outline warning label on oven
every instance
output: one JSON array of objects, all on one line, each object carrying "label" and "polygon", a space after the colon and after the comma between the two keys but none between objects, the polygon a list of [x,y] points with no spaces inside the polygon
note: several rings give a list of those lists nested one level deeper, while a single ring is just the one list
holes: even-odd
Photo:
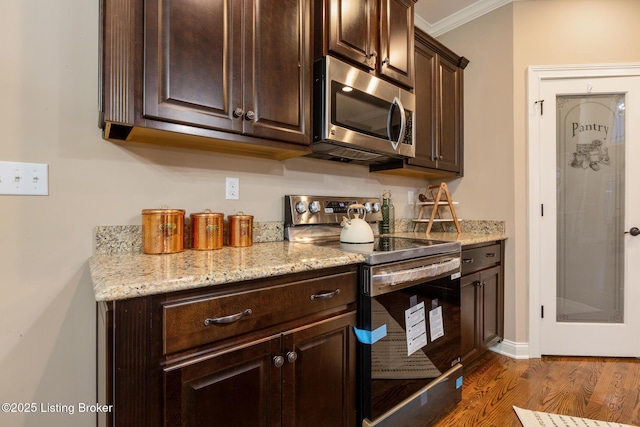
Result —
[{"label": "warning label on oven", "polygon": [[407,339],[408,356],[412,355],[416,351],[427,345],[425,310],[424,301],[418,304],[413,306],[405,311],[405,320]]},{"label": "warning label on oven", "polygon": [[442,311],[442,307],[438,305],[438,307],[434,309],[429,312],[429,319],[431,340],[433,341],[440,337],[444,336],[444,331]]}]

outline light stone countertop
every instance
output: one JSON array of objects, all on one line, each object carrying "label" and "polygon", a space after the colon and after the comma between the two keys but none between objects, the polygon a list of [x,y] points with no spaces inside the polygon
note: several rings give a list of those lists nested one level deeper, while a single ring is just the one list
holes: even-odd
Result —
[{"label": "light stone countertop", "polygon": [[459,241],[463,247],[469,245],[481,243],[485,243],[507,239],[506,234],[498,232],[490,233],[476,233],[464,232],[459,234],[454,232],[433,232],[426,234],[423,232],[400,232],[392,234],[395,236],[402,237],[407,237],[419,239],[428,239],[446,241]]},{"label": "light stone countertop", "polygon": [[[219,250],[205,251],[186,250],[178,254],[151,255],[140,253],[140,226],[96,227],[96,254],[90,258],[90,269],[96,301],[111,301],[235,282],[359,263],[365,261],[362,255],[320,246],[282,241],[281,224],[275,223],[260,227],[270,232],[262,232],[259,238],[264,240],[249,247],[239,248],[226,246]],[[460,235],[454,232],[434,232],[430,233],[406,231],[394,233],[395,236],[461,242],[462,246],[502,240],[507,238],[503,231],[503,224],[498,222],[468,222]],[[407,230],[413,227],[409,220],[401,229]]]},{"label": "light stone countertop", "polygon": [[249,247],[225,247],[219,250],[205,251],[186,250],[175,254],[152,255],[136,253],[97,255],[90,258],[90,269],[93,282],[96,301],[112,301],[214,285],[281,275],[338,266],[361,263],[365,258],[361,255],[308,244],[292,243],[281,241],[255,244]]}]

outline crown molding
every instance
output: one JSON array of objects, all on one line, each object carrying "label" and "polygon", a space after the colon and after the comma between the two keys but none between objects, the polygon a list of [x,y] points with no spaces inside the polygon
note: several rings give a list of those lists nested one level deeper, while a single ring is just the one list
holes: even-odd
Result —
[{"label": "crown molding", "polygon": [[415,16],[415,26],[419,28],[423,31],[434,37],[441,35],[458,27],[479,17],[516,0],[487,0],[485,1],[480,1],[465,8],[451,15],[444,19],[433,24],[430,23],[418,15]]}]

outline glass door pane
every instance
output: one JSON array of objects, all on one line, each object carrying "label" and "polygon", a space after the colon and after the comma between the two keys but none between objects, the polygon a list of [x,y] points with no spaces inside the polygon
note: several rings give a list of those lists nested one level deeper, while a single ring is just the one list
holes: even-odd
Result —
[{"label": "glass door pane", "polygon": [[557,103],[557,301],[557,322],[579,322],[622,323],[624,319],[624,235],[619,231],[624,229],[625,185],[625,94],[595,94],[575,96],[557,96]]}]

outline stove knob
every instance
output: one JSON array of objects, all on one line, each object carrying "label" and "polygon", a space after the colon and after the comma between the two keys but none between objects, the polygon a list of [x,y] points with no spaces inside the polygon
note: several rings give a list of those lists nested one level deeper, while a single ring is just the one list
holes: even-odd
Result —
[{"label": "stove knob", "polygon": [[302,214],[302,213],[306,212],[306,204],[304,201],[300,201],[295,204],[295,209],[298,214]]},{"label": "stove knob", "polygon": [[380,206],[379,202],[374,202],[373,207],[372,209],[374,213],[376,213],[380,211]]},{"label": "stove knob", "polygon": [[312,214],[318,213],[320,209],[320,205],[318,201],[312,201],[309,205],[309,213]]}]

